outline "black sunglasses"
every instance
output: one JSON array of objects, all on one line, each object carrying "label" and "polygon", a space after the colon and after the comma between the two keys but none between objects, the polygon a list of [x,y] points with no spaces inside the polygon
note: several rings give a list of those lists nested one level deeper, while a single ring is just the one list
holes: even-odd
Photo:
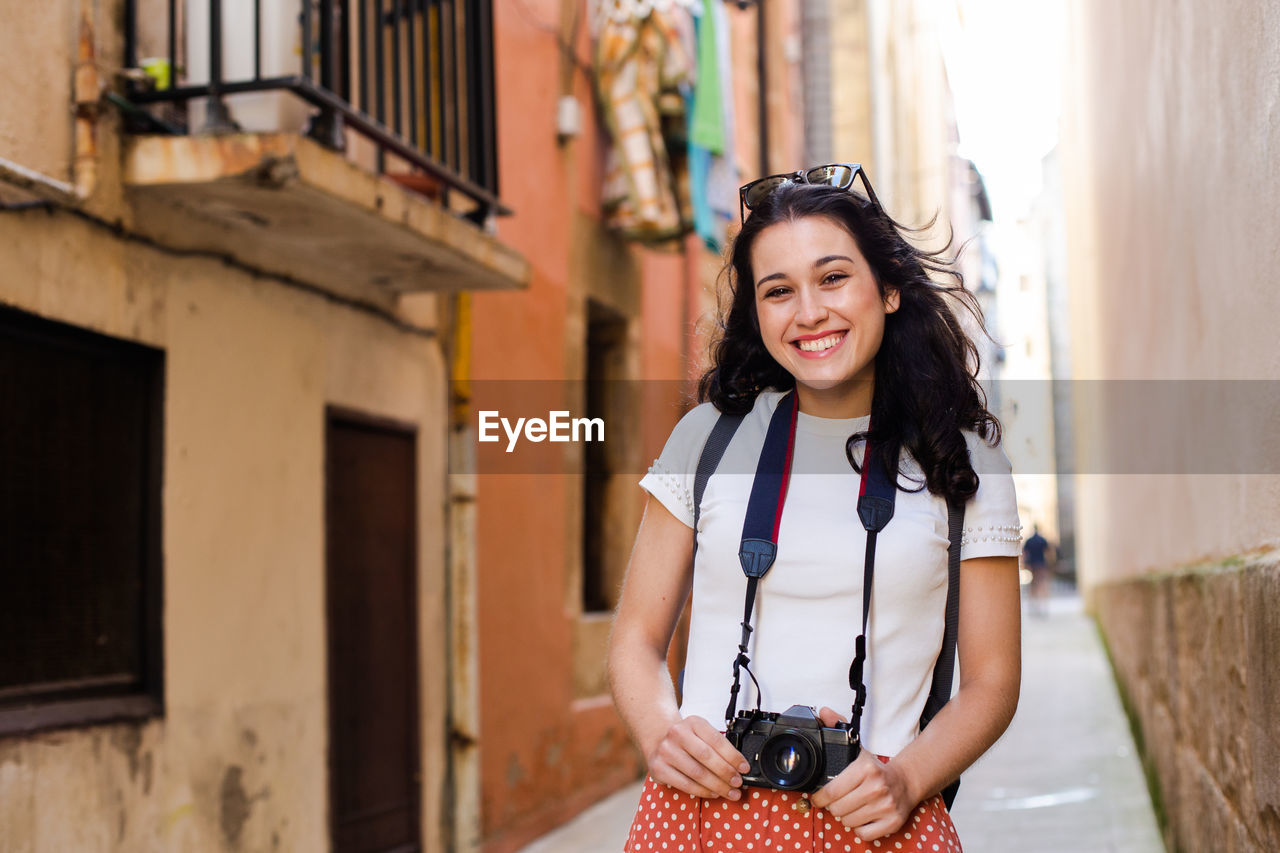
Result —
[{"label": "black sunglasses", "polygon": [[740,187],[740,215],[744,224],[747,211],[754,209],[782,185],[790,183],[800,183],[833,187],[845,190],[850,190],[856,177],[860,177],[869,201],[879,209],[879,202],[860,163],[826,165],[763,177]]}]

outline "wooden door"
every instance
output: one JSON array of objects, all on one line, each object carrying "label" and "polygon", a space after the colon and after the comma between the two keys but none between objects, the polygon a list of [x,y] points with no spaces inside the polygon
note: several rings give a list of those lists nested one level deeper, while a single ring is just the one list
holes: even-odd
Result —
[{"label": "wooden door", "polygon": [[327,423],[326,542],[330,756],[330,810],[334,853],[410,853],[420,850],[419,740],[416,575],[415,437],[412,432],[378,426],[332,412]]}]

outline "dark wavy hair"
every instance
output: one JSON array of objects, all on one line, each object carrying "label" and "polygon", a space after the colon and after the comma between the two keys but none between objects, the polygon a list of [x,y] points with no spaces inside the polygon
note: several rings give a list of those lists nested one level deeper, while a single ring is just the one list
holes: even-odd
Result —
[{"label": "dark wavy hair", "polygon": [[768,352],[761,338],[755,302],[752,250],[758,236],[773,224],[813,216],[826,217],[849,231],[873,272],[882,298],[895,289],[901,296],[898,310],[886,316],[883,339],[875,358],[870,429],[849,437],[845,448],[851,465],[860,472],[855,446],[868,439],[887,467],[894,446],[908,449],[926,478],[912,490],[925,489],[950,501],[965,501],[977,491],[978,483],[961,430],[969,428],[993,445],[1000,440],[1001,424],[987,408],[985,394],[977,381],[979,353],[948,301],[969,312],[983,329],[982,311],[948,252],[950,245],[930,252],[911,244],[905,237],[929,228],[912,229],[895,222],[883,209],[856,192],[824,186],[784,184],[753,210],[734,241],[726,270],[728,292],[722,295],[718,332],[711,349],[711,365],[698,382],[699,401],[710,401],[723,413],[745,413],[751,409],[759,392],[792,389],[796,381]]}]

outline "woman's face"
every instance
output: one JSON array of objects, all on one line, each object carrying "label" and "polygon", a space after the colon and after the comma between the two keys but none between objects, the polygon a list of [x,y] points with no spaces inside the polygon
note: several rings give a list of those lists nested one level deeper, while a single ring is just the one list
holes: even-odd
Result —
[{"label": "woman's face", "polygon": [[821,417],[844,418],[863,416],[870,412],[875,357],[883,337],[885,315],[898,309],[899,293],[891,290],[883,301],[873,273],[850,232],[827,217],[811,216],[767,226],[757,237],[751,251],[756,309],[763,343],[775,360],[795,378],[801,412]]}]

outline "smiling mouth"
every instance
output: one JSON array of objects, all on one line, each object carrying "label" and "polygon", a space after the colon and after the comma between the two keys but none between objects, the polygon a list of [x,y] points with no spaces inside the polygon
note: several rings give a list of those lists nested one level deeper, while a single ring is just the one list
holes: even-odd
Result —
[{"label": "smiling mouth", "polygon": [[840,332],[817,339],[797,341],[793,344],[802,351],[807,352],[821,352],[832,348],[838,345],[843,339],[847,332]]}]

